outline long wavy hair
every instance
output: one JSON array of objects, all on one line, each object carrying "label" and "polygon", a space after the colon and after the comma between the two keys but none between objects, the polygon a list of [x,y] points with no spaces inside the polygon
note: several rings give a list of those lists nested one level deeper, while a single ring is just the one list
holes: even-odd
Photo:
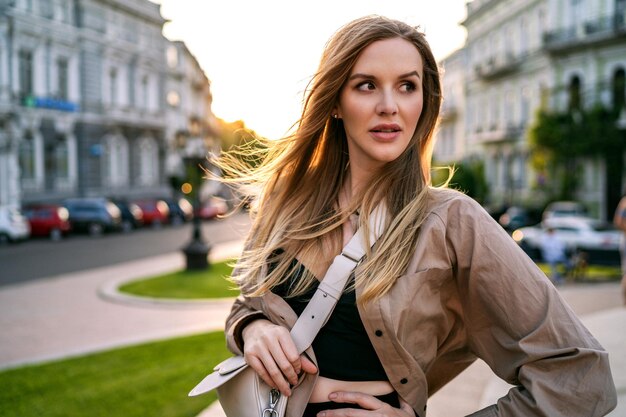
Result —
[{"label": "long wavy hair", "polygon": [[[225,153],[215,161],[225,174],[222,180],[235,186],[245,194],[253,196],[253,222],[245,249],[232,276],[246,295],[258,296],[285,282],[296,265],[294,258],[318,259],[328,263],[342,249],[342,224],[359,208],[358,227],[368,228],[369,215],[379,202],[385,203],[388,210],[385,232],[358,266],[353,285],[361,288],[358,303],[366,303],[386,293],[407,267],[419,236],[419,227],[424,219],[430,181],[432,146],[442,98],[439,68],[423,33],[416,28],[402,22],[379,16],[368,16],[354,20],[340,28],[326,44],[318,69],[307,86],[301,117],[292,134],[279,140],[266,142],[264,147]],[[346,135],[342,121],[330,116],[339,101],[340,93],[362,51],[373,42],[392,38],[401,38],[413,43],[423,59],[423,109],[413,136],[404,152],[395,160],[386,164],[358,195],[353,196],[350,207],[338,208],[338,198],[348,171],[349,158]],[[301,280],[290,286],[289,296],[300,295],[313,285],[315,277],[306,271]],[[253,169],[241,161],[247,158],[262,158],[262,163]]]}]

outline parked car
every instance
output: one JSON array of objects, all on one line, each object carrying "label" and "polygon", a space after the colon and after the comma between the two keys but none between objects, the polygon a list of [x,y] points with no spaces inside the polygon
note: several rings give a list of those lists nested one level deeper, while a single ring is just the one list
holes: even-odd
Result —
[{"label": "parked car", "polygon": [[143,221],[146,226],[158,227],[169,222],[169,212],[170,212],[168,204],[164,200],[158,199],[143,199],[132,202],[135,204],[143,211]]},{"label": "parked car", "polygon": [[100,235],[104,232],[117,231],[121,230],[121,213],[119,208],[111,201],[105,198],[72,198],[64,201],[63,205],[68,209],[71,226],[73,230],[85,232],[95,236]]},{"label": "parked car", "polygon": [[18,209],[6,206],[0,206],[0,244],[4,244],[21,241],[27,239],[30,235],[30,226],[27,219],[21,213]]},{"label": "parked car", "polygon": [[501,215],[499,216],[498,221],[501,226],[507,231],[511,232],[522,227],[525,227],[536,223],[539,219],[534,219],[533,213],[529,210],[523,207],[517,206],[511,206]]},{"label": "parked car", "polygon": [[168,204],[169,212],[169,220],[171,224],[181,224],[189,221],[193,219],[193,206],[187,199],[183,198],[177,199],[172,198],[168,198],[163,200]]},{"label": "parked car", "polygon": [[204,220],[208,220],[213,219],[220,215],[226,214],[228,211],[228,206],[225,200],[219,197],[214,196],[206,200],[200,207],[196,214],[200,219]]},{"label": "parked car", "polygon": [[48,237],[53,240],[58,240],[71,231],[71,224],[69,220],[69,213],[66,207],[56,204],[31,204],[25,206],[22,211],[25,217],[27,218],[31,228],[31,236],[35,236]]},{"label": "parked car", "polygon": [[608,223],[585,217],[571,216],[567,217],[552,217],[542,221],[539,225],[517,229],[512,234],[513,239],[534,259],[541,259],[540,248],[542,238],[549,228],[553,228],[558,238],[563,241],[569,254],[573,254],[577,252],[585,252],[589,264],[619,265],[620,261],[619,248],[621,232]]},{"label": "parked car", "polygon": [[546,219],[554,217],[569,217],[573,216],[580,217],[587,217],[588,213],[586,207],[582,203],[574,201],[556,201],[547,205],[542,215],[542,219]]},{"label": "parked car", "polygon": [[143,211],[138,205],[134,204],[122,199],[113,199],[112,202],[119,208],[121,216],[121,227],[123,232],[128,232],[134,229],[140,228],[144,224],[143,215]]}]

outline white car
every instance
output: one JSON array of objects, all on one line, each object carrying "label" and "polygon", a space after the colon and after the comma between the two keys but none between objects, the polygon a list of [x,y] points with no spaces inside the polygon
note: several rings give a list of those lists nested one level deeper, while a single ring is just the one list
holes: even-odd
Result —
[{"label": "white car", "polygon": [[542,238],[549,228],[553,228],[556,235],[565,245],[569,253],[580,251],[586,252],[590,257],[590,262],[595,261],[605,264],[619,263],[619,247],[622,233],[610,224],[589,217],[573,216],[551,217],[542,221],[539,225],[517,229],[513,232],[512,237],[531,257],[539,253]]},{"label": "white car", "polygon": [[18,209],[6,206],[0,206],[0,244],[4,244],[27,239],[30,235],[30,225],[27,219],[22,215]]}]

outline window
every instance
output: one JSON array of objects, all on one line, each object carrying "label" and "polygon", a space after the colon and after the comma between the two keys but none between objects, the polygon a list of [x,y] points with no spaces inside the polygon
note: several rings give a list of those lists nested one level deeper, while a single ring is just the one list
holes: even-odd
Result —
[{"label": "window", "polygon": [[110,88],[109,94],[110,102],[111,106],[115,106],[117,104],[118,98],[117,99],[118,83],[117,71],[114,67],[110,70],[109,77],[109,90]]},{"label": "window", "polygon": [[528,25],[527,19],[523,16],[520,21],[520,51],[522,55],[526,53],[528,49],[528,38],[529,34]]},{"label": "window", "polygon": [[175,91],[169,91],[167,95],[167,100],[168,104],[172,107],[178,107],[180,104],[180,95]]},{"label": "window", "polygon": [[620,68],[614,73],[612,85],[612,105],[614,109],[619,110],[623,108],[626,100],[626,74],[624,69]]},{"label": "window", "polygon": [[19,85],[20,89],[20,94],[23,101],[27,97],[33,95],[33,55],[31,51],[25,50],[20,50],[18,56]]},{"label": "window", "polygon": [[64,100],[68,100],[68,63],[67,59],[63,58],[59,58],[57,61],[57,95],[59,99]]},{"label": "window", "polygon": [[54,164],[56,171],[56,178],[65,180],[69,179],[69,155],[68,142],[66,137],[60,136],[54,150],[54,158],[55,162]]},{"label": "window", "polygon": [[574,76],[571,80],[568,88],[569,92],[569,101],[568,106],[569,110],[577,109],[581,109],[581,81],[578,76]]},{"label": "window", "polygon": [[104,139],[104,145],[102,173],[104,184],[107,186],[116,187],[128,185],[129,159],[128,144],[126,139],[120,135],[108,136]]},{"label": "window", "polygon": [[156,185],[158,182],[158,150],[156,142],[153,138],[142,138],[139,143],[139,185]]},{"label": "window", "polygon": [[21,180],[35,180],[35,152],[34,139],[31,132],[27,132],[20,142],[19,151],[19,161]]},{"label": "window", "polygon": [[508,128],[514,124],[514,118],[513,120],[514,112],[514,94],[510,91],[505,93],[505,121]]},{"label": "window", "polygon": [[39,2],[40,12],[41,16],[42,16],[49,19],[53,19],[54,15],[52,0],[40,0]]},{"label": "window", "polygon": [[173,69],[178,67],[179,61],[178,53],[178,49],[175,46],[171,45],[167,50],[166,54],[166,58],[169,68]]},{"label": "window", "polygon": [[522,124],[526,124],[528,122],[530,115],[530,110],[531,92],[529,87],[523,87],[521,91],[521,120]]},{"label": "window", "polygon": [[141,87],[141,106],[139,107],[146,109],[149,107],[149,103],[148,99],[149,95],[149,80],[147,75],[142,78]]}]

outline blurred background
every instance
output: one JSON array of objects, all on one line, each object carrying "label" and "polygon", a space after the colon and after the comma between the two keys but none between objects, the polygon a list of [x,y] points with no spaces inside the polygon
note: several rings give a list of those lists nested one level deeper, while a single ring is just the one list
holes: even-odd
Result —
[{"label": "blurred background", "polygon": [[[444,98],[434,151],[433,184],[445,183],[451,166],[455,170],[449,185],[475,198],[549,276],[552,272],[541,251],[550,229],[564,245],[566,261],[559,267],[567,285],[559,288],[578,314],[587,315],[620,306],[620,232],[611,224],[618,202],[626,192],[626,0],[444,0],[436,2],[322,0],[308,4],[290,1],[96,0],[0,0],[0,328],[0,365],[1,369],[67,358],[144,341],[221,329],[228,304],[183,312],[167,307],[129,307],[100,294],[110,279],[136,279],[174,270],[216,271],[212,262],[234,257],[249,226],[246,201],[213,179],[222,173],[205,158],[240,145],[263,146],[261,139],[276,139],[291,132],[298,117],[307,81],[314,72],[325,42],[340,25],[365,14],[380,14],[404,20],[424,30],[441,67]],[[79,386],[106,379],[126,381],[125,388],[98,387],[75,398],[53,390],[74,391],[76,383],[57,384],[57,377],[75,365],[81,372],[89,367],[66,362],[0,372],[0,402],[11,405],[14,415],[85,415],[85,404],[95,400],[91,415],[195,415],[213,399],[189,403],[183,395],[208,368],[192,362],[224,356],[222,332],[210,339],[172,340],[167,355],[160,344],[112,364],[89,356],[87,361],[116,374],[105,377],[86,374]],[[430,413],[435,417],[453,409],[461,416],[489,403],[508,388],[500,387],[485,395],[491,372],[483,364],[433,398]],[[129,379],[128,364],[145,357],[137,372],[174,359],[187,360],[178,373],[167,376],[163,367],[140,382]],[[592,331],[601,335],[626,334],[608,328],[625,317],[595,318]],[[170,283],[176,289],[196,279],[182,272]],[[76,408],[51,411],[50,401],[60,398]],[[181,385],[167,389],[148,385],[169,378]],[[184,297],[207,297],[194,286]],[[145,401],[158,407],[140,406],[138,396],[153,393]],[[599,338],[610,349],[625,342]],[[157,289],[158,297],[172,298],[171,289]],[[613,376],[623,389],[626,384],[622,372]],[[219,353],[206,353],[206,346],[220,345]],[[624,361],[623,351],[616,351],[611,360]],[[119,393],[134,394],[123,400],[115,400]],[[197,345],[197,357],[187,351]],[[42,405],[32,406],[38,394]],[[222,275],[213,278],[225,286]]]}]

